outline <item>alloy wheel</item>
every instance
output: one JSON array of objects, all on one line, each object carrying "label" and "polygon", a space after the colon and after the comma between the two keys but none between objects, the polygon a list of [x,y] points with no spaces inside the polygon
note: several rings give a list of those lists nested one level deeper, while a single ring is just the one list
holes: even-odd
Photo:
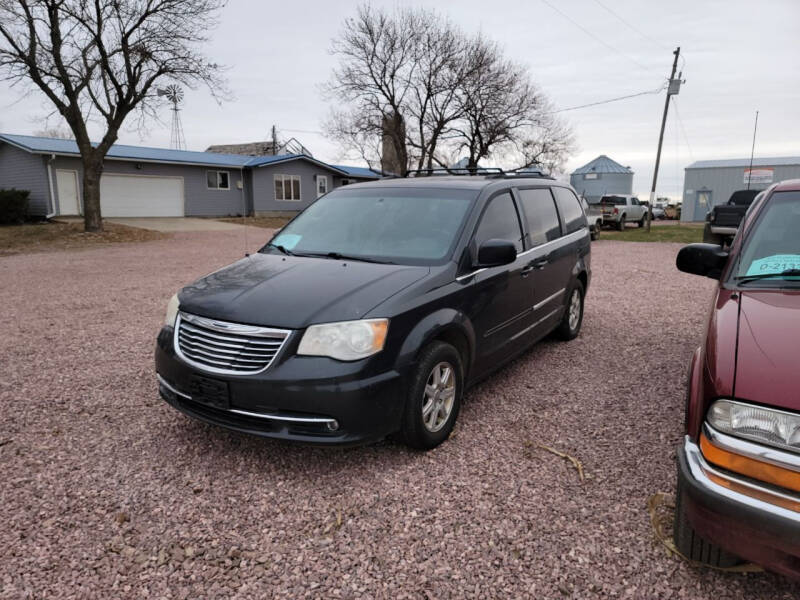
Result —
[{"label": "alloy wheel", "polygon": [[426,382],[422,405],[422,421],[425,427],[429,432],[434,433],[442,429],[448,421],[454,405],[456,394],[456,379],[453,366],[447,362],[439,362],[432,370]]},{"label": "alloy wheel", "polygon": [[570,301],[568,322],[570,330],[574,331],[577,327],[579,323],[581,314],[581,297],[579,289],[574,289]]}]

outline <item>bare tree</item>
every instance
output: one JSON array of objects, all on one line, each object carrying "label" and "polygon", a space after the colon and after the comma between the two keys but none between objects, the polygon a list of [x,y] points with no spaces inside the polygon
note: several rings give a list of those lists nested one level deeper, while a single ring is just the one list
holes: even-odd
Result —
[{"label": "bare tree", "polygon": [[574,133],[568,125],[552,113],[545,113],[540,118],[538,123],[527,130],[521,140],[515,144],[515,151],[510,154],[519,156],[518,162],[520,167],[538,167],[548,173],[559,173],[563,172],[567,158],[575,149]]},{"label": "bare tree", "polygon": [[526,68],[507,59],[498,45],[480,35],[469,37],[448,20],[429,10],[402,8],[390,13],[364,5],[358,9],[356,17],[346,20],[341,34],[334,42],[332,51],[341,61],[326,89],[345,109],[334,110],[326,128],[330,136],[347,152],[356,154],[372,165],[380,161],[384,169],[404,174],[409,165],[419,169],[450,165],[462,155],[468,168],[477,169],[479,161],[489,158],[504,158],[526,166],[534,164],[549,170],[560,167],[573,148],[573,135],[568,126],[554,116],[547,98],[532,81]]},{"label": "bare tree", "polygon": [[[424,25],[417,11],[401,11],[393,16],[364,4],[359,8],[355,17],[346,19],[340,37],[334,41],[331,52],[340,57],[340,63],[327,87],[328,92],[350,107],[349,112],[364,124],[356,130],[356,136],[364,135],[368,127],[377,136],[385,139],[391,145],[397,164],[383,164],[384,169],[403,174],[407,171],[408,157],[403,130],[406,103],[417,61],[416,32]],[[328,123],[328,130],[337,130],[336,124]],[[394,124],[394,129],[384,130],[386,124]]]},{"label": "bare tree", "polygon": [[[123,122],[135,111],[141,120],[154,116],[157,101],[154,91],[158,83],[167,80],[194,88],[198,83],[205,84],[217,98],[225,95],[225,85],[220,79],[221,68],[206,59],[201,50],[209,31],[217,24],[217,13],[226,0],[0,0],[0,71],[6,81],[43,92],[71,129],[80,152],[83,165],[83,194],[86,231],[101,231],[100,184],[104,158],[117,137]],[[88,127],[93,121],[101,124],[105,133],[96,145],[90,141]]]}]

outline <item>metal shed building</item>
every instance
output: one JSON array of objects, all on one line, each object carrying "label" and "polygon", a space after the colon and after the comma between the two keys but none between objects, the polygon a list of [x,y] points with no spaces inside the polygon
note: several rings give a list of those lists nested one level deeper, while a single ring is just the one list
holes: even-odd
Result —
[{"label": "metal shed building", "polygon": [[604,194],[631,194],[634,172],[628,167],[622,165],[605,155],[601,155],[573,172],[570,176],[570,183],[576,191],[584,197],[590,203],[597,203]]},{"label": "metal shed building", "polygon": [[703,221],[709,211],[713,206],[726,203],[734,191],[748,188],[748,175],[750,175],[750,189],[765,189],[774,183],[788,179],[800,178],[800,157],[782,157],[778,158],[754,158],[750,172],[750,158],[697,161],[685,168],[683,199],[681,217],[681,221]]}]

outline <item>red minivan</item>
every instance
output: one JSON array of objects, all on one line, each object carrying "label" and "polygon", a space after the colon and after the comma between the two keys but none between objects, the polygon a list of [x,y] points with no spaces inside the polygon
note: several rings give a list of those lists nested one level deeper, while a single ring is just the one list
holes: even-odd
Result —
[{"label": "red minivan", "polygon": [[678,479],[674,539],[679,550],[688,558],[714,566],[731,566],[745,559],[794,578],[800,578],[800,179],[774,184],[748,211],[729,249],[709,244],[692,244],[682,248],[676,259],[678,270],[719,279],[703,345],[694,353],[689,373],[686,413],[686,433],[678,452]]}]

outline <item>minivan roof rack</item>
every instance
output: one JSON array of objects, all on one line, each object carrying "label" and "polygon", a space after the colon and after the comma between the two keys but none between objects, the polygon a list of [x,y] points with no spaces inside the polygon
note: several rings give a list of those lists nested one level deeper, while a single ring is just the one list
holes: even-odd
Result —
[{"label": "minivan roof rack", "polygon": [[447,168],[443,167],[441,168],[434,168],[412,169],[406,172],[406,177],[433,176],[460,175],[478,175],[501,174],[505,171],[496,167],[479,167],[475,168],[459,167],[455,167]]},{"label": "minivan roof rack", "polygon": [[479,167],[475,168],[457,167],[451,168],[436,168],[414,169],[407,171],[405,177],[445,176],[450,175],[461,176],[482,175],[488,178],[506,179],[507,178],[534,178],[553,179],[553,177],[548,176],[539,169],[527,167],[506,171],[498,167]]}]

